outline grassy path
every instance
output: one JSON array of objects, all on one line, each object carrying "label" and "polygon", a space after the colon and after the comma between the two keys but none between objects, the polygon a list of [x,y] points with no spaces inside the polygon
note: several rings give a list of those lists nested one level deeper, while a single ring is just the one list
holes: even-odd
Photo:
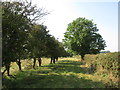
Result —
[{"label": "grassy path", "polygon": [[6,78],[3,83],[4,83],[4,87],[9,86],[7,87],[16,88],[104,88],[104,85],[100,82],[99,78],[91,74],[88,74],[87,71],[88,68],[81,62],[77,60],[71,59],[66,59],[62,60],[61,60],[55,64],[44,65],[44,66],[36,68],[36,70],[27,70],[23,72],[18,72],[16,75],[16,79],[14,79]]}]

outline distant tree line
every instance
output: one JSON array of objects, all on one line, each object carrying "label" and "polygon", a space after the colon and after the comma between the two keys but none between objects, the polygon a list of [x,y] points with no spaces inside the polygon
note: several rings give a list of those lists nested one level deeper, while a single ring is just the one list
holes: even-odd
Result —
[{"label": "distant tree line", "polygon": [[41,24],[36,23],[36,21],[40,20],[42,17],[48,14],[49,13],[40,8],[38,8],[30,2],[25,1],[25,2],[4,2],[3,0],[2,5],[2,66],[5,66],[6,69],[2,72],[4,75],[5,71],[7,71],[7,75],[10,76],[9,69],[10,71],[10,66],[11,62],[15,62],[18,64],[20,72],[21,70],[21,61],[19,60],[22,60],[30,58],[34,59],[33,66],[33,68],[35,68],[36,60],[38,60],[39,64],[40,67],[41,65],[41,57],[49,57],[51,58],[51,62],[49,63],[55,63],[55,59],[58,60],[58,57],[65,56],[69,56],[69,55],[65,50],[62,43],[55,39],[55,37],[49,34],[49,30],[47,30],[47,26],[45,26]]},{"label": "distant tree line", "polygon": [[110,51],[102,51],[99,53],[110,53]]}]

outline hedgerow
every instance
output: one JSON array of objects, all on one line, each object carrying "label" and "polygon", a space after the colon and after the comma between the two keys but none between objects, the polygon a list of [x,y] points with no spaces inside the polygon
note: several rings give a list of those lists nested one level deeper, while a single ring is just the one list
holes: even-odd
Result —
[{"label": "hedgerow", "polygon": [[[93,71],[99,74],[99,75],[103,75],[103,74],[107,76],[111,76],[110,75],[112,76],[111,81],[114,82],[118,82],[119,81],[115,79],[119,78],[119,68],[120,70],[118,63],[119,65],[120,59],[120,52],[115,52],[113,53],[105,53],[95,54],[97,55],[93,54],[89,54],[85,55],[84,59],[85,59],[86,64],[91,68],[93,69],[91,70],[95,70]],[[117,84],[119,83],[115,83]]]}]

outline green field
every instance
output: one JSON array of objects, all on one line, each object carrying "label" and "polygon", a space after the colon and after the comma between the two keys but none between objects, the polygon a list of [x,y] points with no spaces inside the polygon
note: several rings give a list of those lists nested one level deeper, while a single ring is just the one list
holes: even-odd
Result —
[{"label": "green field", "polygon": [[32,69],[32,60],[23,60],[22,62],[22,66],[23,72],[19,72],[16,63],[12,63],[10,71],[11,71],[12,75],[15,75],[15,78],[11,78],[6,76],[3,76],[3,88],[105,88],[105,86],[104,82],[105,78],[99,76],[93,73],[91,74],[89,74],[89,68],[85,63],[81,62],[79,58],[77,57],[73,57],[75,58],[60,58],[58,62],[55,63],[57,64],[48,64],[50,63],[50,59],[44,58],[42,60],[42,66],[40,67],[36,66],[36,70]]}]

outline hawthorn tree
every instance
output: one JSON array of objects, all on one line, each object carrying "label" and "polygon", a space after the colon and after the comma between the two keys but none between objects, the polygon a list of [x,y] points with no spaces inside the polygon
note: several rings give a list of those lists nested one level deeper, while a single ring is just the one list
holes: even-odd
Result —
[{"label": "hawthorn tree", "polygon": [[98,32],[97,34],[98,30],[96,26],[96,24],[95,24],[90,20],[83,18],[77,18],[77,19],[73,21],[74,22],[68,24],[68,26],[67,30],[64,34],[65,39],[63,39],[65,47],[70,53],[73,52],[71,53],[80,54],[83,61],[84,59],[84,55],[87,54],[96,54],[100,52],[100,50],[104,50],[104,49],[106,46],[105,42],[102,37]]},{"label": "hawthorn tree", "polygon": [[34,24],[36,25],[33,25],[32,29],[33,29],[29,34],[29,39],[28,40],[29,42],[27,48],[28,46],[28,50],[30,54],[30,57],[34,59],[33,66],[34,70],[35,68],[36,60],[38,57],[39,66],[41,66],[41,58],[43,55],[44,57],[47,51],[46,48],[46,41],[47,43],[46,37],[49,36],[48,32],[50,31],[45,30],[48,28],[46,26],[42,25]]},{"label": "hawthorn tree", "polygon": [[51,58],[50,64],[54,63],[54,65],[57,60],[58,62],[58,57],[66,56],[70,56],[69,55],[65,50],[62,43],[60,42],[56,39],[55,38],[54,36],[49,36],[48,38],[47,36],[47,41],[46,45],[47,49],[47,53],[48,57],[52,57]]},{"label": "hawthorn tree", "polygon": [[25,53],[27,49],[26,48],[27,42],[28,44],[28,36],[29,30],[30,32],[33,25],[33,23],[34,23],[42,17],[48,14],[48,13],[43,11],[43,9],[40,9],[35,6],[32,5],[31,2],[26,2],[28,1],[22,2],[16,2],[12,1],[14,2],[2,2],[2,33],[2,64],[4,66],[6,66],[6,68],[8,76],[10,76],[9,71],[10,67],[10,63],[16,61],[18,60],[16,59],[19,59],[18,64],[20,69],[20,59],[24,58],[23,57],[24,51]]},{"label": "hawthorn tree", "polygon": [[46,43],[47,53],[46,52],[47,56],[47,57],[51,57],[51,62],[50,62],[52,65],[52,62],[55,63],[55,58],[57,51],[56,52],[58,44],[55,42],[55,40],[54,36],[50,35],[51,36],[46,37],[47,41]]}]

